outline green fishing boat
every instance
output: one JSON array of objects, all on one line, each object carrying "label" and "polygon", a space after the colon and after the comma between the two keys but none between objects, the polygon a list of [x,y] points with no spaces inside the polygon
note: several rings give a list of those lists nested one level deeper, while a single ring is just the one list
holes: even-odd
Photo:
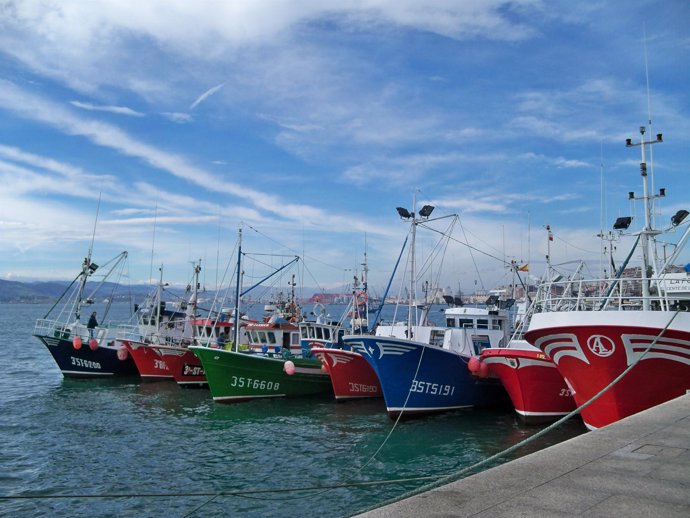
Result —
[{"label": "green fishing boat", "polygon": [[331,391],[330,377],[327,372],[322,371],[320,360],[294,357],[284,357],[282,353],[258,353],[250,351],[235,351],[197,346],[189,347],[201,361],[213,399],[221,403],[231,403],[260,398],[288,397],[312,395]]},{"label": "green fishing boat", "polygon": [[[200,359],[214,402],[231,403],[260,398],[303,396],[332,392],[329,374],[321,368],[321,360],[311,357],[309,350],[302,350],[297,322],[301,319],[301,311],[295,302],[294,289],[294,274],[291,284],[293,289],[289,302],[271,305],[274,309],[264,322],[248,323],[244,330],[249,344],[240,345],[239,321],[241,297],[257,285],[241,292],[238,281],[235,294],[235,323],[233,340],[222,349],[195,345],[188,348]],[[242,233],[240,228],[238,240],[237,279],[240,279],[242,252]],[[285,265],[257,283],[264,281],[287,266]],[[296,258],[287,265],[296,262]]]}]

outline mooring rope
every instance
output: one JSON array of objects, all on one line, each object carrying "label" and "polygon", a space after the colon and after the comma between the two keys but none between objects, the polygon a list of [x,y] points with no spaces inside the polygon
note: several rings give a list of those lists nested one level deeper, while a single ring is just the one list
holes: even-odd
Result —
[{"label": "mooring rope", "polygon": [[431,483],[420,487],[385,502],[374,505],[356,513],[359,514],[400,501],[444,485],[457,481],[467,474],[515,451],[558,427],[593,403],[625,377],[648,353],[663,335],[679,313],[681,309],[677,309],[669,321],[639,357],[607,385],[591,398],[577,408],[542,430],[512,446],[485,459]]},{"label": "mooring rope", "polygon": [[[291,493],[309,491],[325,492],[330,490],[431,481],[431,482],[397,497],[369,507],[347,516],[361,514],[411,497],[416,495],[459,480],[469,473],[487,465],[519,449],[560,426],[594,402],[622,379],[645,357],[667,330],[680,312],[679,308],[664,327],[638,358],[605,387],[590,399],[568,414],[545,428],[518,443],[472,465],[447,475],[433,475],[369,481],[282,488],[252,488],[241,490],[193,492],[126,493],[76,494],[46,495],[0,495],[0,501],[21,500],[105,499],[130,498],[169,498],[192,497],[209,497],[206,501],[183,516],[189,517],[219,497],[228,496],[236,496],[250,498],[257,498],[261,495],[269,493]],[[374,459],[383,447],[383,444],[358,471],[359,472]],[[385,445],[400,419],[402,411],[383,443]],[[263,498],[263,500],[280,500],[277,498]],[[293,495],[287,499],[300,498]]]}]

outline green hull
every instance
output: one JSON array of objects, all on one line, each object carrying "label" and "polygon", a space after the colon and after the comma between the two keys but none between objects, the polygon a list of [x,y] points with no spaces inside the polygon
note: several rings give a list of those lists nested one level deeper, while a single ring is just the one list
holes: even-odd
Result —
[{"label": "green hull", "polygon": [[294,374],[289,375],[283,370],[287,359],[280,357],[270,357],[252,353],[238,352],[195,346],[189,348],[201,361],[213,399],[222,403],[230,403],[259,398],[290,397],[332,392],[330,376],[320,368],[322,363],[318,360],[295,358],[288,359],[296,366]]}]

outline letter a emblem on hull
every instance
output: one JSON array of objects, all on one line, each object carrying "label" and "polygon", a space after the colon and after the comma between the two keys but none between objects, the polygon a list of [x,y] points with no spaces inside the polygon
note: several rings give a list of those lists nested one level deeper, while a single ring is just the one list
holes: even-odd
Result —
[{"label": "letter a emblem on hull", "polygon": [[590,351],[596,355],[603,358],[611,356],[615,350],[615,345],[613,341],[608,337],[600,335],[594,335],[589,337],[587,341],[587,345]]}]

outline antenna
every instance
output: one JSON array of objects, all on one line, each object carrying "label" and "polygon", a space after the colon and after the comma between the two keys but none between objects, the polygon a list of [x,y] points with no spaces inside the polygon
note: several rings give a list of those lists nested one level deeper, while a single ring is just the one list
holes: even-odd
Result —
[{"label": "antenna", "polygon": [[101,199],[101,192],[99,192],[99,196],[98,200],[96,217],[94,221],[94,225],[92,235],[92,237],[88,253],[89,264],[91,259],[92,255],[93,246],[95,238],[96,227],[100,209]]},{"label": "antenna", "polygon": [[[651,101],[648,60],[646,26],[645,22],[643,22],[643,36],[644,56],[647,100],[648,122],[648,131],[649,135],[653,135],[652,128]],[[654,192],[654,169],[653,150],[653,146],[649,146],[649,155],[650,187],[652,192]],[[652,199],[651,215],[652,221],[652,225],[654,225],[654,203]]]},{"label": "antenna", "polygon": [[149,282],[152,282],[153,261],[154,257],[155,239],[156,232],[157,216],[157,201],[156,203],[154,213],[154,220],[152,240],[152,245],[151,256],[150,267]]}]

